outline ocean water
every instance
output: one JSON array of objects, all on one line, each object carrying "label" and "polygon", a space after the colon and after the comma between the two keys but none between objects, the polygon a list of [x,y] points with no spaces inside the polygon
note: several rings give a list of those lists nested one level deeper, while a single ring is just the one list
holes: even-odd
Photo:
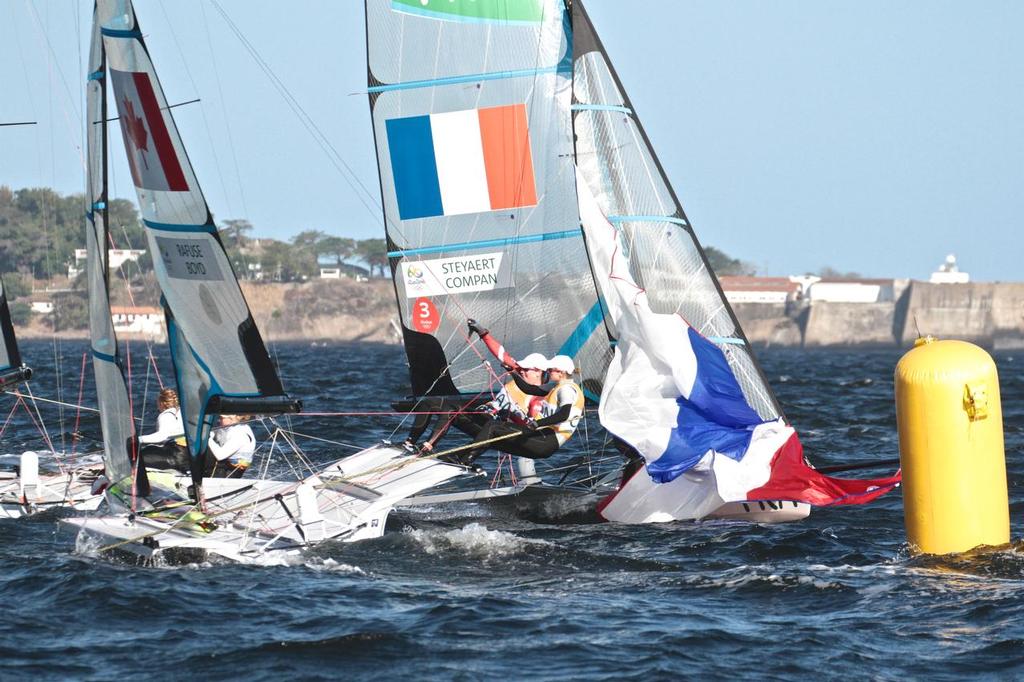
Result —
[{"label": "ocean water", "polygon": [[[319,546],[286,565],[247,567],[218,563],[173,567],[135,567],[75,550],[74,538],[58,531],[54,512],[22,520],[0,520],[0,675],[5,679],[94,679],[141,675],[148,679],[362,679],[388,677],[459,679],[793,679],[1018,678],[1024,675],[1024,544],[955,559],[914,558],[906,550],[899,490],[867,506],[815,510],[806,522],[771,527],[723,522],[622,526],[526,518],[508,511],[466,505],[398,514],[381,540]],[[772,349],[761,354],[765,370],[814,463],[824,465],[897,457],[892,378],[898,352],[801,352]],[[315,413],[381,411],[406,390],[404,355],[398,347],[364,345],[274,347],[287,385]],[[1004,414],[1013,538],[1021,539],[1024,495],[1024,354],[998,353]],[[36,395],[77,401],[83,343],[27,343],[23,352],[37,368]],[[306,416],[292,421],[294,431],[363,447],[399,428],[399,417]],[[137,414],[152,397],[154,373],[142,345],[134,344],[132,361]],[[5,453],[38,446],[38,432],[22,411],[6,428],[1,441]],[[39,408],[57,447],[69,448],[76,414],[47,406]],[[96,444],[97,420],[87,413],[77,424],[79,450]],[[308,440],[309,456],[323,461],[346,452],[344,446]],[[166,354],[156,350],[156,364],[166,376]],[[0,411],[10,410],[14,399],[3,395]]]}]

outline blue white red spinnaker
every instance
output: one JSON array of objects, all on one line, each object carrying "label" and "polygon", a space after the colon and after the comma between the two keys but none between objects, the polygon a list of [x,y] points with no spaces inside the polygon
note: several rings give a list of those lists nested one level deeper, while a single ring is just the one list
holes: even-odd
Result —
[{"label": "blue white red spinnaker", "polygon": [[608,521],[643,522],[702,518],[728,502],[751,500],[786,500],[821,505],[864,503],[898,486],[900,475],[871,480],[836,479],[819,473],[805,464],[795,430],[781,420],[765,421],[749,405],[723,352],[711,341],[703,337],[679,315],[654,313],[648,305],[646,292],[634,282],[615,227],[606,219],[582,176],[578,176],[579,208],[592,266],[606,306],[606,311],[618,333],[618,342],[605,381],[599,413],[603,426],[642,454],[647,465],[601,505],[600,512]]}]

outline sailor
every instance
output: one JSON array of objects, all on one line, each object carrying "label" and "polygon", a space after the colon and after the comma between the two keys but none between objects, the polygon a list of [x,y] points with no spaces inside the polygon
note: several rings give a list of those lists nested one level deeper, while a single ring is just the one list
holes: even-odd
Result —
[{"label": "sailor", "polygon": [[[521,424],[508,420],[500,420],[497,414],[482,426],[473,439],[482,446],[471,449],[462,460],[464,464],[471,464],[489,447],[511,454],[532,459],[543,459],[551,456],[573,435],[584,412],[584,396],[582,390],[571,378],[575,370],[572,359],[564,355],[557,355],[548,362],[547,369],[550,380],[554,384],[546,393],[541,406],[540,418],[528,418]],[[485,443],[503,436],[503,440],[491,443]]]},{"label": "sailor", "polygon": [[214,430],[208,442],[208,454],[206,460],[206,476],[216,476],[228,478],[241,477],[251,464],[256,448],[256,437],[249,425],[242,423],[244,415],[221,415],[220,421],[221,427]]},{"label": "sailor", "polygon": [[162,389],[157,397],[157,406],[159,413],[157,420],[157,430],[149,434],[142,435],[138,439],[141,446],[140,453],[144,467],[155,469],[171,469],[186,473],[189,468],[189,459],[184,434],[184,429],[177,392],[173,389]]},{"label": "sailor", "polygon": [[[543,354],[531,353],[518,362],[507,356],[510,378],[493,399],[481,405],[472,413],[459,413],[459,405],[453,405],[443,399],[423,398],[416,404],[421,411],[416,416],[409,434],[402,446],[410,452],[430,453],[452,424],[472,436],[476,435],[484,424],[496,415],[518,424],[526,424],[528,420],[541,417],[547,392],[540,388],[547,362]],[[438,424],[424,442],[418,442],[435,417],[440,417]],[[470,319],[470,330],[483,336],[488,334],[487,330],[481,328]],[[455,417],[449,418],[447,411],[452,411]]]}]

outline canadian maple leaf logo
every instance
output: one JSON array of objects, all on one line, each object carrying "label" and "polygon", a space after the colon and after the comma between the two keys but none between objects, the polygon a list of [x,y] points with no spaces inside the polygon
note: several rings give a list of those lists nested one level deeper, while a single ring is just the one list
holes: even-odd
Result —
[{"label": "canadian maple leaf logo", "polygon": [[124,107],[124,112],[123,116],[125,123],[125,130],[134,147],[139,151],[146,168],[148,171],[148,164],[146,156],[146,152],[148,152],[148,134],[144,119],[135,115],[133,103],[127,97],[122,100]]}]

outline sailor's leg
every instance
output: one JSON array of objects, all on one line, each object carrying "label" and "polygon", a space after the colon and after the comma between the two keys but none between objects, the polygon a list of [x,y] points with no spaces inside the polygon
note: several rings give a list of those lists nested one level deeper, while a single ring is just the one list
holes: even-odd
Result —
[{"label": "sailor's leg", "polygon": [[527,431],[522,438],[511,439],[506,442],[502,442],[495,445],[496,449],[511,454],[532,459],[545,459],[553,455],[559,449],[560,445],[555,435],[549,431],[537,432],[531,432]]},{"label": "sailor's leg", "polygon": [[140,449],[141,462],[144,467],[155,469],[173,469],[183,473],[188,471],[189,462],[186,449],[173,442],[168,443],[146,445]]}]

